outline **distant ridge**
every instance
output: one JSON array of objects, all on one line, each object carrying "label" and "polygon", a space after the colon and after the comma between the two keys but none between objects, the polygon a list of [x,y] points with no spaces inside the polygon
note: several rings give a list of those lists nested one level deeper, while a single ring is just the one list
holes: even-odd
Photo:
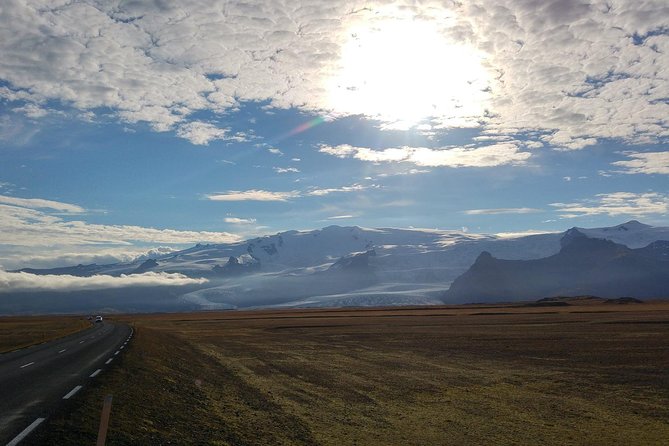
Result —
[{"label": "distant ridge", "polygon": [[566,232],[561,240],[561,249],[558,254],[535,260],[507,260],[497,259],[487,252],[481,253],[470,269],[456,279],[444,296],[445,302],[459,302],[470,301],[485,302],[534,299],[543,297],[591,295],[612,298],[630,297],[635,298],[654,298],[669,297],[669,242],[657,241],[643,248],[633,249],[607,240],[588,237],[576,227]]},{"label": "distant ridge", "polygon": [[[621,262],[631,262],[633,266],[619,265],[621,281],[632,270],[646,276],[656,270],[658,262],[669,263],[669,227],[653,227],[633,220],[615,226],[600,228],[573,228],[562,233],[554,232],[527,235],[479,234],[454,230],[381,228],[367,228],[355,226],[329,226],[321,229],[298,231],[292,230],[232,243],[214,244],[198,244],[187,249],[119,263],[68,266],[56,268],[19,270],[32,275],[58,275],[127,277],[144,273],[157,281],[164,275],[177,273],[187,277],[207,280],[187,287],[166,287],[108,288],[85,291],[31,289],[3,290],[4,300],[0,301],[0,314],[94,311],[105,308],[121,311],[167,311],[224,308],[236,308],[428,305],[446,302],[468,303],[482,301],[481,296],[488,301],[535,300],[542,297],[593,294],[607,298],[628,297],[643,298],[662,277],[636,281],[637,289],[624,293],[628,288],[612,286],[613,291],[601,295],[582,275],[596,277]],[[454,280],[459,279],[452,289],[454,294],[463,280],[458,278],[471,268],[485,270],[486,263],[493,267],[480,276],[479,293],[463,293],[452,299],[444,296]],[[559,253],[572,268],[569,272],[553,266],[546,271],[528,272],[536,260],[551,258]],[[518,276],[522,281],[507,280],[506,262],[521,262],[525,271]],[[554,276],[564,274],[571,280],[548,288],[539,286],[558,283]],[[20,281],[38,283],[40,278],[22,275]],[[60,282],[57,278],[41,279],[41,283]],[[612,262],[606,265],[598,263],[604,258]],[[601,270],[590,269],[596,263]]]}]

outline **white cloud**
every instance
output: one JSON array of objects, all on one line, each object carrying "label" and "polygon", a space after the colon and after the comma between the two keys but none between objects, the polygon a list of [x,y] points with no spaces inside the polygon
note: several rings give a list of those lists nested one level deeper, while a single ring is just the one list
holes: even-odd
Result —
[{"label": "white cloud", "polygon": [[333,188],[311,188],[305,192],[295,191],[274,191],[258,190],[236,191],[228,191],[223,193],[207,194],[206,198],[213,201],[287,201],[291,199],[312,196],[324,196],[333,193],[344,193],[360,191],[370,189],[379,189],[380,185],[368,185],[354,184],[349,186],[344,186]]},{"label": "white cloud", "polygon": [[[188,140],[192,143],[198,145],[208,145],[212,140],[230,139],[227,135],[228,129],[222,129],[217,127],[210,123],[209,123],[195,121],[180,125],[177,129],[177,136]],[[235,136],[230,138],[236,138]]]},{"label": "white cloud", "polygon": [[299,173],[300,171],[299,169],[291,167],[287,168],[275,167],[273,167],[273,170],[278,173]]},{"label": "white cloud", "polygon": [[669,213],[669,195],[655,192],[636,193],[626,192],[614,192],[616,193],[599,194],[593,199],[582,200],[578,202],[570,203],[552,203],[551,206],[555,207],[562,218],[573,218],[596,215],[605,215],[614,216],[627,215],[632,216],[665,215]]},{"label": "white cloud", "polygon": [[7,272],[0,269],[0,292],[33,291],[74,291],[116,288],[150,286],[179,286],[201,284],[206,283],[208,279],[200,278],[190,278],[180,273],[148,272],[142,274],[114,276],[102,275],[87,277],[80,277],[68,275],[37,275],[24,272]]},{"label": "white cloud", "polygon": [[12,110],[18,113],[22,113],[30,118],[36,119],[44,117],[48,115],[54,111],[49,110],[38,105],[32,103],[28,103],[21,107],[16,107]]},{"label": "white cloud", "polygon": [[228,191],[223,193],[219,193],[206,195],[206,198],[213,201],[286,201],[292,198],[295,198],[299,196],[299,192],[295,191],[282,192],[278,192],[262,190],[249,190],[245,191]]},{"label": "white cloud", "polygon": [[468,215],[489,215],[512,214],[525,214],[541,212],[543,211],[541,209],[529,208],[499,208],[495,209],[479,209],[465,210],[464,213]]},{"label": "white cloud", "polygon": [[344,186],[336,188],[320,188],[309,190],[305,195],[314,196],[323,196],[328,195],[332,193],[343,193],[359,191],[370,189],[377,189],[381,187],[378,185],[368,185],[354,184],[349,186]]},{"label": "white cloud", "polygon": [[230,217],[226,217],[224,220],[226,223],[242,225],[250,224],[254,224],[256,223],[256,219],[254,218],[250,218],[246,219],[244,218]]},{"label": "white cloud", "polygon": [[622,173],[631,174],[669,174],[669,151],[664,152],[623,152],[630,160],[612,162],[613,165],[623,167]]},{"label": "white cloud", "polygon": [[[224,114],[246,101],[269,101],[269,107],[292,108],[343,114],[348,108],[336,109],[326,87],[342,70],[340,58],[352,40],[351,29],[368,30],[381,29],[402,21],[417,21],[447,43],[434,49],[416,48],[410,56],[428,55],[430,63],[444,59],[444,52],[459,46],[482,55],[482,65],[489,75],[486,91],[474,90],[486,98],[486,107],[468,108],[466,103],[430,108],[432,127],[480,125],[491,137],[532,130],[545,133],[543,141],[567,149],[582,149],[603,138],[617,138],[632,142],[665,140],[669,134],[669,84],[663,76],[669,67],[668,5],[665,0],[614,2],[567,0],[514,0],[423,3],[403,1],[360,8],[358,2],[348,1],[284,2],[230,2],[185,0],[177,2],[118,2],[34,0],[4,2],[0,30],[0,77],[7,85],[0,88],[0,98],[23,103],[36,118],[47,101],[59,101],[83,112],[110,107],[123,122],[147,121],[156,131],[176,130],[199,145],[212,140],[211,129],[188,130],[190,115],[201,110]],[[400,78],[386,95],[376,95],[393,105],[392,97],[410,97],[430,71]],[[434,91],[433,97],[452,97],[454,92]]]},{"label": "white cloud", "polygon": [[556,231],[534,230],[530,229],[530,230],[514,232],[506,232],[496,233],[495,236],[506,239],[513,238],[517,238],[524,237],[532,235],[537,235],[551,233],[556,233],[560,231]]},{"label": "white cloud", "polygon": [[337,215],[335,216],[327,217],[327,220],[334,220],[347,219],[354,218],[354,216],[352,215]]},{"label": "white cloud", "polygon": [[281,156],[285,155],[284,154],[280,149],[276,148],[269,148],[268,151],[273,154]]},{"label": "white cloud", "polygon": [[160,246],[149,248],[138,246],[130,246],[126,245],[109,247],[99,244],[89,244],[69,245],[65,242],[62,246],[5,246],[0,257],[0,269],[12,270],[29,267],[34,268],[50,268],[83,264],[96,264],[100,265],[121,262],[143,261],[149,258],[155,258],[175,252],[177,248],[170,246]]},{"label": "white cloud", "polygon": [[504,142],[491,145],[478,147],[447,147],[435,149],[420,147],[410,147],[390,148],[378,150],[347,145],[332,146],[322,145],[318,151],[342,158],[355,158],[360,160],[378,163],[383,162],[406,162],[425,167],[489,167],[510,164],[514,165],[523,164],[532,156],[529,152],[522,152],[516,144],[511,142]]},{"label": "white cloud", "polygon": [[221,243],[239,241],[239,236],[224,232],[186,231],[145,227],[129,225],[109,225],[91,224],[81,220],[65,220],[63,213],[70,217],[74,214],[86,212],[81,206],[40,199],[17,199],[10,197],[0,196],[0,245],[32,247],[98,245],[132,246],[135,242],[148,243],[187,244],[201,242]]},{"label": "white cloud", "polygon": [[85,209],[79,206],[67,203],[49,200],[41,199],[20,198],[0,195],[0,203],[24,208],[35,209],[49,209],[65,213],[84,213]]}]

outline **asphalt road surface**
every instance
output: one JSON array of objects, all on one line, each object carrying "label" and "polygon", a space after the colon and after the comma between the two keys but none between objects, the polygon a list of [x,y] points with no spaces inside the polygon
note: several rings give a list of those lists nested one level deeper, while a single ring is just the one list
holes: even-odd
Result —
[{"label": "asphalt road surface", "polygon": [[76,393],[111,366],[133,335],[130,326],[104,322],[97,323],[91,328],[51,342],[0,355],[0,445],[12,446],[23,443],[24,439],[65,400],[75,397]]}]

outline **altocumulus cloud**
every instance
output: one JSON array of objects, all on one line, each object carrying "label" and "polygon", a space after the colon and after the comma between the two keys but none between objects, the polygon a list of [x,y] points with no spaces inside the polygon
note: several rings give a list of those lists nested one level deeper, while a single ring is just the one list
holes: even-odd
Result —
[{"label": "altocumulus cloud", "polygon": [[[81,117],[100,108],[110,108],[121,122],[147,122],[157,131],[175,131],[199,145],[226,136],[224,130],[190,120],[190,116],[203,110],[223,114],[248,101],[268,101],[271,107],[342,113],[332,105],[325,85],[338,74],[341,55],[353,26],[367,23],[371,29],[396,18],[399,10],[406,17],[431,23],[449,42],[468,45],[483,54],[490,76],[485,113],[471,117],[488,135],[532,134],[533,141],[567,149],[582,149],[610,137],[638,144],[667,139],[669,83],[657,76],[669,70],[669,6],[665,0],[630,1],[514,0],[424,3],[397,1],[392,7],[371,3],[360,9],[358,1],[316,0],[308,3],[263,1],[233,2],[184,0],[177,2],[120,2],[34,0],[3,2],[0,18],[0,81],[0,97],[15,104],[11,107],[38,119],[48,113],[43,104],[56,101],[76,109]],[[423,153],[418,160],[434,159],[422,165],[472,165],[473,161],[455,162],[448,155]],[[431,125],[437,128],[449,126],[448,115],[432,117]],[[517,152],[510,163],[523,160]]]},{"label": "altocumulus cloud", "polygon": [[9,272],[0,270],[0,292],[33,291],[80,291],[113,288],[153,286],[177,286],[194,285],[206,283],[208,279],[200,278],[190,278],[180,273],[148,272],[143,274],[114,276],[102,275],[87,277],[81,277],[66,275],[36,275],[24,272]]},{"label": "altocumulus cloud", "polygon": [[620,173],[633,174],[665,174],[669,175],[669,152],[623,152],[630,159],[626,160],[618,161],[612,163],[613,165],[624,168]]}]

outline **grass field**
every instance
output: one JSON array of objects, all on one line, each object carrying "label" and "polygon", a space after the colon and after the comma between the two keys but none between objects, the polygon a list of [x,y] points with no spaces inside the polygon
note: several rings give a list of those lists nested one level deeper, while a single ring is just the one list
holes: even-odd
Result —
[{"label": "grass field", "polygon": [[81,330],[90,327],[91,323],[81,316],[44,316],[42,317],[0,317],[0,353],[6,352],[55,339]]},{"label": "grass field", "polygon": [[472,306],[408,309],[226,312],[117,317],[136,326],[136,335],[117,366],[84,389],[66,413],[50,418],[31,441],[43,445],[94,445],[102,400],[107,393],[115,395],[108,445],[433,445],[502,444],[667,445],[669,429],[669,303],[623,305],[585,304],[551,308],[500,306]]}]

